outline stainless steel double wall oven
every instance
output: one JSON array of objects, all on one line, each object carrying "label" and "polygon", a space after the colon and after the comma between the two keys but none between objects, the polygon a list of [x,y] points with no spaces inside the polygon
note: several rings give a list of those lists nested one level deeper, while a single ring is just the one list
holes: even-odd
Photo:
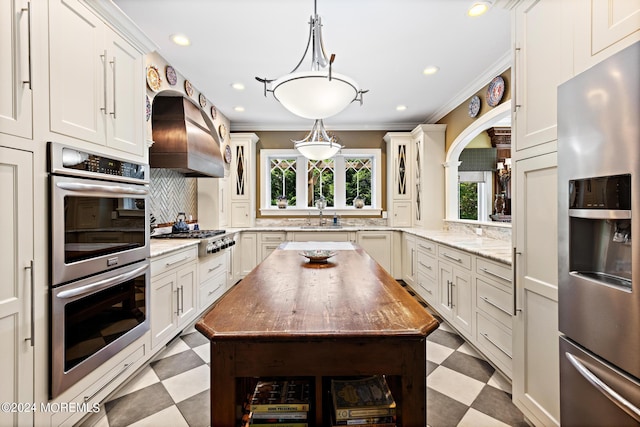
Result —
[{"label": "stainless steel double wall oven", "polygon": [[148,198],[149,167],[145,165],[92,153],[55,143],[49,143],[50,181],[50,275],[51,279],[50,298],[50,394],[53,399],[145,333],[149,328],[149,287],[150,279],[149,258],[150,254]]}]

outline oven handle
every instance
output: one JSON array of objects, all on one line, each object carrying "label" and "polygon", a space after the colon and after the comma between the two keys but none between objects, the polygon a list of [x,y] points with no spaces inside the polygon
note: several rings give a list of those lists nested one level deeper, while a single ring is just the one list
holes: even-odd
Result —
[{"label": "oven handle", "polygon": [[578,372],[601,393],[631,417],[638,422],[640,422],[640,409],[635,406],[630,402],[620,395],[605,383],[579,361],[577,357],[565,351],[565,356]]},{"label": "oven handle", "polygon": [[110,186],[95,184],[74,183],[64,182],[60,182],[55,185],[60,188],[64,190],[75,191],[101,191],[111,193],[126,194],[143,195],[147,195],[150,191],[146,189],[137,189],[129,187],[119,186]]},{"label": "oven handle", "polygon": [[63,291],[57,294],[57,298],[66,299],[82,295],[95,292],[102,289],[113,285],[119,282],[123,282],[137,276],[150,267],[146,264],[145,266],[137,268],[127,273],[124,273],[115,277],[102,280],[91,284],[70,290]]}]

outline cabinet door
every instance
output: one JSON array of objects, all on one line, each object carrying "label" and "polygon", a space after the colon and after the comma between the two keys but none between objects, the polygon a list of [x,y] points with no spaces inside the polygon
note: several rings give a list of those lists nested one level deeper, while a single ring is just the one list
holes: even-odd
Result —
[{"label": "cabinet door", "polygon": [[0,132],[31,139],[32,135],[32,97],[30,69],[31,65],[30,48],[31,39],[30,28],[30,20],[31,6],[27,0],[5,0],[0,3],[0,94]]},{"label": "cabinet door", "polygon": [[108,97],[106,83],[108,67],[108,59],[104,41],[104,24],[84,6],[76,0],[52,0],[49,4],[49,46],[50,50],[49,61],[50,87],[50,125],[52,131],[94,143],[104,145],[106,141],[105,127],[107,119]]},{"label": "cabinet door", "polygon": [[179,290],[178,300],[177,301],[179,304],[177,312],[178,318],[177,322],[179,327],[193,319],[197,310],[197,300],[198,292],[197,287],[196,272],[197,268],[195,264],[192,264],[182,269],[177,272],[177,290]]},{"label": "cabinet door", "polygon": [[238,280],[245,277],[257,264],[258,250],[257,233],[241,233],[239,240],[240,240],[234,249],[234,270],[236,273],[234,278]]},{"label": "cabinet door", "polygon": [[119,150],[138,155],[142,155],[145,144],[143,140],[143,104],[144,96],[142,75],[144,75],[141,54],[121,37],[107,28],[107,90],[108,96],[107,145]]},{"label": "cabinet door", "polygon": [[468,337],[472,338],[472,325],[473,311],[472,288],[471,275],[454,267],[453,271],[452,282],[453,315],[452,322],[457,329]]},{"label": "cabinet door", "polygon": [[515,243],[514,267],[516,271],[516,291],[517,314],[514,319],[513,346],[513,401],[535,425],[559,425],[560,416],[559,393],[558,291],[557,286],[557,157],[556,152],[515,162]]},{"label": "cabinet door", "polygon": [[152,349],[168,339],[174,332],[177,328],[177,300],[178,296],[177,283],[177,275],[172,272],[153,279],[151,283],[151,291],[150,312]]},{"label": "cabinet door", "polygon": [[391,224],[389,225],[400,227],[410,227],[412,224],[412,208],[413,204],[409,201],[401,201],[399,202],[393,202],[393,209],[392,216],[390,219]]},{"label": "cabinet door", "polygon": [[[32,307],[33,273],[31,263],[33,259],[33,202],[32,198],[33,164],[32,153],[0,147],[0,199],[3,203],[3,208],[0,212],[0,219],[10,232],[5,234],[0,241],[0,249],[3,255],[0,259],[0,269],[3,273],[0,295],[0,374],[3,382],[0,392],[0,401],[5,402],[34,402],[33,382],[34,354],[32,327]],[[33,414],[25,412],[0,411],[0,425],[33,425]],[[44,342],[38,342],[39,351],[45,351]]]},{"label": "cabinet door", "polygon": [[438,262],[438,274],[439,292],[437,310],[444,318],[451,320],[453,313],[453,300],[454,296],[452,294],[453,267],[447,263]]},{"label": "cabinet door", "polygon": [[391,246],[391,232],[368,232],[365,231],[357,233],[357,243],[379,264],[388,272],[391,272],[391,263],[392,259]]},{"label": "cabinet door", "polygon": [[557,86],[572,76],[573,45],[572,26],[566,24],[573,20],[567,9],[570,2],[553,0],[527,0],[515,9],[515,57],[514,70],[515,90],[513,104],[517,106],[515,115],[516,125],[514,144],[516,151],[534,147],[557,139]]},{"label": "cabinet door", "polygon": [[410,286],[414,285],[416,277],[416,265],[417,261],[416,250],[416,238],[412,235],[403,232],[402,239],[402,279]]},{"label": "cabinet door", "polygon": [[251,227],[251,222],[250,202],[231,202],[231,227]]}]

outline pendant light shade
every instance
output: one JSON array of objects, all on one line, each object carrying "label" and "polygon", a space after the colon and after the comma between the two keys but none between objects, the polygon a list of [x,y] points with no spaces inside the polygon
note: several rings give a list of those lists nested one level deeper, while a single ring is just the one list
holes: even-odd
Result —
[{"label": "pendant light shade", "polygon": [[298,141],[292,140],[296,149],[305,157],[311,160],[326,160],[336,155],[342,147],[336,140],[335,138],[329,136],[326,131],[322,120],[318,119],[309,133],[304,139]]},{"label": "pendant light shade", "polygon": [[[368,90],[360,90],[356,82],[350,78],[332,71],[335,54],[328,58],[324,50],[321,29],[321,20],[316,11],[316,0],[314,0],[314,15],[310,17],[309,37],[305,51],[297,66],[288,74],[277,79],[255,78],[264,84],[264,95],[271,91],[275,99],[279,101],[285,108],[294,114],[307,119],[323,119],[339,113],[355,100],[362,102],[362,96]],[[298,71],[301,65],[311,49],[311,69],[307,71]]]}]

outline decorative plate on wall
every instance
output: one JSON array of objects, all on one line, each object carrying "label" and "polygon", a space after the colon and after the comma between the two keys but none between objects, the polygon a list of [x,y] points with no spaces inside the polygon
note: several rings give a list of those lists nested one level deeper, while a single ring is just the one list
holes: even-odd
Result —
[{"label": "decorative plate on wall", "polygon": [[216,106],[211,106],[211,116],[213,120],[215,120],[217,116],[217,111],[215,107]]},{"label": "decorative plate on wall", "polygon": [[232,157],[232,151],[230,146],[226,144],[225,148],[224,159],[226,163],[231,163]]},{"label": "decorative plate on wall", "polygon": [[172,66],[168,65],[167,64],[165,72],[167,80],[168,83],[172,86],[176,84],[177,82],[177,75],[175,70]]},{"label": "decorative plate on wall", "polygon": [[219,130],[219,134],[220,136],[223,140],[226,139],[227,134],[227,130],[225,125],[224,124],[220,124],[218,130]]},{"label": "decorative plate on wall", "polygon": [[161,79],[157,67],[153,66],[148,66],[146,76],[148,86],[152,91],[156,92],[160,89],[161,85]]},{"label": "decorative plate on wall", "polygon": [[202,108],[203,108],[207,105],[207,101],[205,96],[201,93],[200,92],[199,99],[199,103]]},{"label": "decorative plate on wall", "polygon": [[193,94],[193,87],[190,81],[186,80],[185,81],[184,85],[185,87],[185,91],[187,95],[191,97]]},{"label": "decorative plate on wall", "polygon": [[146,121],[148,121],[150,119],[151,115],[151,103],[149,98],[148,95],[145,95],[146,99]]},{"label": "decorative plate on wall", "polygon": [[480,110],[481,102],[480,97],[476,95],[471,98],[471,99],[469,103],[468,111],[469,117],[473,118],[477,116]]},{"label": "decorative plate on wall", "polygon": [[504,79],[500,76],[496,76],[490,83],[488,87],[486,97],[487,103],[490,107],[494,107],[498,105],[504,95],[505,85]]}]

